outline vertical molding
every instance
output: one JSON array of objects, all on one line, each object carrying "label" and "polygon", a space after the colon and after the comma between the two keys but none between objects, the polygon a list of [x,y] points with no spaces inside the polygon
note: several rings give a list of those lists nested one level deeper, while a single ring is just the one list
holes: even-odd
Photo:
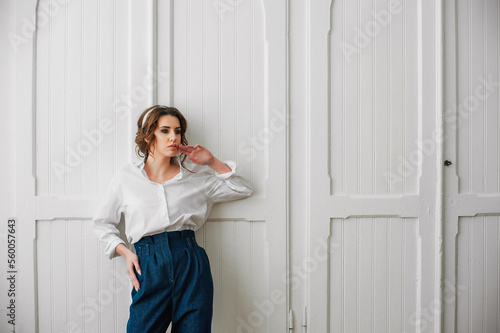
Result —
[{"label": "vertical molding", "polygon": [[[422,0],[418,0],[417,10],[418,34],[417,41],[418,59],[417,63],[418,71],[418,100],[419,128],[419,133],[423,133],[423,85],[422,87],[423,79],[423,47],[422,49],[423,44],[422,37],[423,39],[422,4]],[[422,261],[422,234],[420,226],[423,222],[419,220],[419,236],[417,262],[417,276],[421,277],[423,276]],[[422,300],[422,289],[423,282],[417,285],[417,306],[416,317],[421,319],[421,311],[423,305]],[[419,188],[423,188],[423,181],[420,181]],[[417,327],[417,333],[420,333],[420,327]]]},{"label": "vertical molding", "polygon": [[153,89],[152,104],[155,105],[159,104],[158,101],[158,79],[159,75],[158,64],[158,45],[159,41],[158,34],[159,36],[158,29],[158,12],[159,14],[158,7],[158,0],[152,0],[151,12],[152,20],[152,25],[151,29],[152,39],[152,46],[151,61],[153,69],[152,70],[156,75],[153,81]]},{"label": "vertical molding", "polygon": [[[201,80],[202,89],[201,95],[202,93],[201,102],[201,122],[202,132],[201,136],[202,142],[205,142],[205,128],[206,108],[205,110],[206,102],[206,57],[207,59],[206,53],[207,47],[206,49],[207,31],[207,3],[206,5],[207,0],[203,0],[202,20],[201,26],[202,28],[201,45],[202,53],[201,58],[202,56],[201,65],[202,69]],[[235,151],[233,156],[237,156],[237,152]],[[235,162],[238,163],[237,159]]]},{"label": "vertical molding", "polygon": [[53,263],[54,255],[53,243],[54,244],[53,238],[54,240],[53,233],[54,235],[53,228],[53,221],[49,221],[49,264],[50,262],[49,269],[50,283],[49,287],[50,293],[50,320],[51,328],[53,328],[54,318],[54,280],[53,276],[54,268],[54,261]]},{"label": "vertical molding", "polygon": [[[83,257],[81,262],[81,266],[82,272],[86,272],[87,271],[86,267],[87,267],[86,263],[87,259],[87,253],[85,250],[84,228],[84,223],[80,220],[80,229],[82,240],[80,249]],[[82,276],[82,305],[83,303],[81,315],[84,319],[86,317],[86,310],[85,305],[87,301],[85,296],[86,294],[86,276],[84,273]],[[84,321],[83,319],[82,324],[82,331],[86,333],[85,320]]]},{"label": "vertical molding", "polygon": [[[174,20],[173,16],[174,12],[173,7],[175,2],[171,0],[161,1],[155,0],[155,18],[156,22],[155,31],[155,49],[154,53],[156,58],[154,62],[156,66],[155,71],[157,77],[165,77],[164,73],[168,73],[167,78],[161,81],[155,79],[156,97],[155,103],[163,105],[174,106],[173,66],[174,60],[173,54],[174,50],[173,44],[174,40]],[[157,19],[161,15],[162,20]]]},{"label": "vertical molding", "polygon": [[[80,60],[80,82],[79,80],[81,94],[80,95],[79,105],[80,113],[80,133],[83,133],[83,129],[85,128],[85,116],[86,112],[84,112],[85,108],[85,82],[84,78],[85,68],[85,18],[85,1],[81,1],[80,9],[81,13],[80,17],[81,21],[81,37],[80,35],[81,41],[80,49],[81,47]],[[87,194],[87,190],[85,178],[83,172],[81,175],[80,182],[81,194],[83,195]],[[82,169],[84,169],[86,164],[84,160],[82,163]],[[80,134],[79,138],[80,142],[83,138],[83,134]]]},{"label": "vertical molding", "polygon": [[[67,90],[67,84],[68,68],[67,64],[68,54],[68,16],[67,14],[68,10],[66,5],[64,8],[64,22],[65,28],[64,35],[63,50],[64,54],[63,71],[63,91],[66,92]],[[63,98],[62,105],[63,112],[64,116],[63,124],[64,128],[64,139],[63,137],[64,144],[63,144],[65,153],[67,151],[68,141],[68,117],[66,105],[67,99],[67,94],[65,93]],[[64,196],[66,194],[67,180],[66,174],[65,174],[62,192]]]},{"label": "vertical molding", "polygon": [[[329,164],[323,156],[328,158],[329,154],[325,154],[324,149],[328,146],[329,132],[328,116],[329,106],[329,73],[324,70],[329,68],[329,45],[328,40],[330,36],[332,8],[333,0],[327,0],[319,1],[309,0],[307,4],[307,40],[308,44],[307,51],[307,102],[308,136],[307,140],[310,157],[322,156],[322,158],[309,158],[309,164],[306,172],[308,181],[307,191],[308,205],[308,256],[312,257],[317,246],[318,240],[328,243],[331,230],[331,220],[324,208],[327,204],[331,189],[331,185]],[[318,265],[318,269],[308,274],[307,284],[308,332],[329,332],[329,313],[330,309],[329,298],[323,287],[329,280],[329,264]],[[314,63],[311,59],[314,54]]]},{"label": "vertical molding", "polygon": [[[458,81],[458,64],[457,57],[458,39],[457,11],[456,2],[452,0],[442,1],[443,25],[443,57],[446,61],[443,66],[443,75],[447,85],[443,87],[443,97],[442,101],[444,115],[446,122],[443,127],[446,139],[443,143],[443,156],[454,162],[451,166],[444,168],[443,183],[445,200],[443,200],[444,221],[443,225],[444,233],[444,256],[442,260],[442,280],[445,284],[441,287],[440,294],[443,299],[445,290],[453,293],[451,299],[448,295],[443,306],[441,328],[446,331],[455,332],[457,323],[457,293],[456,284],[458,280],[458,268],[459,236],[464,234],[463,224],[461,228],[459,215],[451,203],[456,200],[459,189],[459,179],[457,174],[458,158],[458,116],[453,121],[449,121],[451,114],[448,114],[451,108],[458,105],[459,86]],[[450,285],[455,286],[453,290],[448,289]]]},{"label": "vertical molding", "polygon": [[[191,64],[192,60],[191,53],[191,44],[192,40],[191,35],[191,0],[186,0],[186,39],[185,43],[186,47],[186,70],[185,75],[186,89],[185,87],[186,94],[185,107],[186,105],[185,114],[186,118],[189,120],[191,100],[190,102],[191,94]],[[220,139],[220,132],[219,134],[219,141]],[[220,149],[217,151],[220,152]]]},{"label": "vertical molding", "polygon": [[[251,93],[250,92],[251,99],[250,106],[251,104],[250,111],[251,112],[250,119],[250,133],[251,137],[254,137],[254,119],[255,107],[254,100],[255,92],[254,88],[255,84],[255,35],[255,8],[256,4],[252,2],[251,11],[251,20],[252,24],[251,35],[251,43],[250,47],[251,57],[251,62],[250,66],[251,72],[251,81],[250,85]],[[254,171],[255,167],[254,162],[254,155],[252,152],[252,159],[250,163],[250,178],[249,180],[252,184],[254,180]]]},{"label": "vertical molding", "polygon": [[[372,77],[372,87],[371,92],[373,100],[372,105],[371,111],[372,115],[371,119],[372,131],[372,137],[371,139],[372,143],[371,147],[372,155],[371,164],[372,162],[372,171],[370,175],[372,179],[371,187],[372,187],[371,195],[374,195],[377,191],[376,165],[377,147],[376,142],[377,144],[376,136],[377,130],[377,106],[376,85],[377,79],[376,56],[376,48],[377,42],[376,37],[373,41],[372,52],[372,59],[371,66],[373,70]],[[376,0],[372,0],[373,11],[372,13],[373,17],[372,24],[375,25],[375,21],[376,13],[375,13],[377,2]]]},{"label": "vertical molding", "polygon": [[[392,218],[388,218],[387,221],[387,238],[388,240],[386,246],[386,251],[387,255],[386,260],[386,267],[390,267],[392,254],[391,248],[392,242],[392,231],[391,227],[392,223]],[[387,297],[387,327],[390,328],[390,318],[392,318],[391,311],[391,302],[390,293],[388,292],[386,293]],[[390,286],[392,286],[391,279],[391,274],[389,274],[386,280],[386,290],[390,290]]]},{"label": "vertical molding", "polygon": [[[443,244],[444,234],[444,179],[444,172],[443,168],[444,164],[444,144],[442,139],[436,143],[436,174],[437,178],[436,187],[436,247],[435,251],[436,261],[436,268],[435,291],[439,304],[442,304],[444,288],[443,287],[443,254],[444,248]],[[444,88],[443,84],[444,66],[444,45],[443,41],[444,35],[443,4],[443,0],[438,0],[436,3],[436,9],[435,13],[436,17],[436,43],[435,47],[436,57],[435,61],[436,65],[436,108],[436,127],[440,133],[444,133],[444,111],[443,98]],[[436,315],[435,328],[435,332],[441,332],[443,328],[443,312],[439,311]]]},{"label": "vertical molding", "polygon": [[[482,128],[483,136],[483,171],[482,169],[483,177],[481,186],[483,194],[484,193],[488,192],[487,182],[488,178],[487,168],[488,166],[488,155],[487,151],[488,143],[488,137],[487,122],[488,118],[487,105],[487,101],[483,101],[483,124]],[[487,78],[487,49],[488,45],[487,30],[487,26],[488,18],[486,10],[488,1],[483,1],[483,12],[482,10],[483,17],[482,28],[483,50],[483,72],[482,77]],[[486,91],[489,88],[486,82],[485,87]]]},{"label": "vertical molding", "polygon": [[[496,248],[497,268],[496,273],[497,279],[499,279],[500,281],[500,233],[499,235],[500,227],[500,216],[497,216],[496,219],[497,230],[496,235],[496,240],[497,244]],[[496,318],[497,330],[499,330],[500,328],[500,288],[498,288],[497,291],[497,304],[496,302],[497,309]]]},{"label": "vertical molding", "polygon": [[[96,127],[99,122],[101,114],[100,106],[101,94],[100,83],[101,75],[101,6],[102,2],[98,2],[96,6],[97,14],[97,19],[96,48],[96,74],[95,72],[96,80],[96,85],[95,89],[96,99],[95,121]],[[101,150],[99,145],[96,148],[96,188],[100,188],[98,184],[101,184],[101,170],[100,155]]]},{"label": "vertical molding", "polygon": [[[35,185],[34,169],[35,165],[34,157],[35,151],[35,117],[36,97],[35,93],[36,81],[36,39],[37,29],[36,26],[31,39],[26,44],[18,45],[18,51],[15,58],[14,73],[15,73],[14,82],[15,87],[13,95],[15,114],[15,143],[17,151],[23,153],[17,155],[15,163],[16,167],[15,185],[16,190],[15,199],[16,207],[14,211],[17,219],[17,238],[19,249],[17,260],[17,271],[23,273],[18,275],[17,289],[24,291],[18,294],[16,301],[16,329],[20,332],[35,332],[36,328],[35,277],[35,259],[36,226],[34,216],[35,209],[34,205]],[[36,18],[38,2],[34,0],[15,2],[15,32],[21,32],[27,18]]]},{"label": "vertical molding", "polygon": [[[116,0],[112,0],[112,8],[113,12],[112,13],[113,21],[112,25],[113,33],[113,87],[112,93],[115,101],[117,94],[117,41],[116,16]],[[115,130],[113,134],[113,146],[116,147],[118,146],[118,141],[117,137],[118,129],[119,124],[117,114],[116,105],[114,102],[113,107],[113,119],[115,126]],[[116,148],[113,153],[113,173],[116,173],[117,169],[117,162],[118,158],[117,157],[118,151]]]},{"label": "vertical molding", "polygon": [[[394,140],[392,140],[391,136],[393,132],[392,128],[392,124],[393,118],[392,114],[391,91],[392,74],[391,67],[391,48],[392,36],[390,28],[392,23],[392,18],[390,15],[388,19],[389,28],[387,34],[387,57],[388,61],[387,70],[387,127],[389,131],[388,140],[389,140],[388,147],[387,146],[389,154],[388,153],[389,160],[388,162],[389,174],[392,174],[391,167],[391,162],[393,159],[392,153],[393,149],[392,150]],[[390,180],[389,182],[389,194],[393,194],[391,192],[392,190]],[[405,177],[405,169],[401,176]],[[387,0],[388,8],[389,6],[390,0]],[[398,188],[394,190],[398,193]]]},{"label": "vertical molding", "polygon": [[[407,135],[406,126],[406,77],[406,28],[406,8],[405,3],[407,2],[402,2],[402,37],[402,81],[403,85],[402,90],[402,122],[401,120],[402,128],[402,142],[403,156],[409,156],[407,153],[407,144],[406,139]],[[407,194],[407,182],[406,169],[407,171],[406,163],[407,159],[405,157],[404,161],[405,165],[403,167],[404,173],[403,177],[404,181],[402,185],[402,194],[405,195]]]},{"label": "vertical molding", "polygon": [[[402,284],[401,288],[402,292],[401,294],[402,310],[402,314],[406,314],[405,298],[406,294],[405,283],[406,269],[406,265],[405,261],[407,253],[406,251],[407,241],[406,234],[406,230],[407,218],[403,218],[401,219],[402,225],[402,240],[403,238],[401,251],[402,255],[401,262],[402,260],[401,267],[401,278]],[[403,331],[406,326],[405,324],[407,319],[404,315],[402,322],[402,327]]]},{"label": "vertical molding", "polygon": [[[266,114],[267,118],[266,125],[270,122],[274,110],[283,110],[286,117],[284,134],[274,137],[273,144],[269,145],[267,162],[275,168],[268,167],[268,177],[266,181],[266,197],[277,199],[273,201],[273,207],[268,214],[266,228],[266,235],[267,245],[272,244],[273,251],[269,251],[271,262],[275,271],[289,273],[289,261],[288,257],[289,235],[288,217],[289,207],[289,153],[288,149],[289,135],[289,60],[289,0],[282,0],[278,2],[264,1],[265,18],[266,62]],[[274,290],[282,292],[287,296],[283,306],[276,307],[276,311],[269,315],[267,329],[268,333],[282,331],[286,328],[289,304],[290,302],[288,281],[282,281],[282,274],[269,274],[269,290]]]},{"label": "vertical molding", "polygon": [[[341,189],[342,189],[341,193],[344,194],[347,192],[346,187],[346,181],[347,177],[346,173],[347,167],[346,160],[347,162],[346,145],[346,139],[345,141],[347,131],[346,128],[346,95],[344,87],[346,86],[346,80],[345,59],[345,55],[342,59],[342,85],[343,89],[342,98],[342,159],[343,163],[342,174],[343,175],[342,180]],[[346,49],[346,29],[345,25],[346,19],[346,4],[347,0],[342,0],[343,17],[342,21],[343,41],[342,49]],[[332,25],[333,10],[333,6],[331,3],[330,8],[330,35],[332,30],[331,23]],[[329,170],[330,177],[334,178],[330,175],[331,170]],[[331,107],[329,107],[329,111],[331,111]]]},{"label": "vertical molding", "polygon": [[[361,176],[360,169],[361,148],[360,139],[361,141],[360,126],[360,103],[360,92],[361,90],[360,85],[361,78],[360,71],[360,67],[361,57],[359,54],[356,58],[356,65],[357,63],[356,72],[356,129],[356,178],[355,180],[356,184],[355,195],[359,195],[360,193]],[[361,9],[360,0],[357,0],[357,24],[356,31],[361,31],[360,26],[360,15]],[[358,32],[357,37],[357,45],[360,45],[360,35]]]},{"label": "vertical molding", "polygon": [[[52,123],[52,111],[53,107],[52,102],[52,95],[51,95],[53,84],[52,77],[48,74],[47,81],[47,107],[48,123],[47,121],[48,129],[48,156],[51,160],[53,155],[52,142],[52,138],[51,133],[53,132],[51,127]],[[52,70],[52,21],[53,20],[49,19],[48,27],[47,58],[48,63],[47,66],[47,71],[50,73]],[[49,167],[48,170],[47,185],[47,192],[49,195],[52,194],[52,174]],[[34,45],[34,53],[36,53],[38,45]],[[35,15],[39,16],[38,15],[39,6]],[[64,167],[67,168],[66,161],[64,162]],[[37,87],[34,87],[35,95],[36,93]],[[36,122],[34,125],[36,131]],[[38,25],[38,18],[37,23]],[[36,109],[35,112],[36,115]]]},{"label": "vertical molding", "polygon": [[[286,155],[284,166],[285,171],[284,188],[284,198],[285,200],[284,207],[285,226],[284,224],[285,234],[285,271],[288,275],[291,271],[290,241],[291,237],[290,228],[290,215],[291,211],[290,207],[291,203],[290,192],[290,177],[291,173],[290,144],[290,90],[290,12],[290,0],[285,0],[285,31],[286,35],[285,40],[285,92],[284,97],[286,121],[285,120],[284,143],[285,157]],[[291,299],[290,284],[288,280],[285,284],[285,292],[287,300],[285,304],[285,314],[290,315]],[[308,200],[305,207],[309,208],[309,202]],[[287,318],[288,323],[291,318]]]}]

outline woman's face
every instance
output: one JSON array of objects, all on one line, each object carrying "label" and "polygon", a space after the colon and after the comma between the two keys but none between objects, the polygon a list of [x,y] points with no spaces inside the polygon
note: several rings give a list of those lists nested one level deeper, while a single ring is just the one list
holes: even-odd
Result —
[{"label": "woman's face", "polygon": [[181,142],[181,129],[179,120],[177,117],[170,115],[162,115],[158,120],[158,126],[154,132],[155,138],[154,153],[163,155],[173,157],[178,153],[177,147]]}]

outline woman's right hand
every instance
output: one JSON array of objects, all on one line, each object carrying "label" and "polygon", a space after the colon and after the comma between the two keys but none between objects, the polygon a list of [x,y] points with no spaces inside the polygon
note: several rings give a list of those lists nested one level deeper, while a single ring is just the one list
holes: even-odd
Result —
[{"label": "woman's right hand", "polygon": [[141,276],[141,269],[140,269],[138,256],[131,251],[121,242],[116,248],[116,252],[120,254],[126,258],[127,264],[127,272],[134,288],[137,292],[140,288],[140,284],[136,276],[135,271]]}]

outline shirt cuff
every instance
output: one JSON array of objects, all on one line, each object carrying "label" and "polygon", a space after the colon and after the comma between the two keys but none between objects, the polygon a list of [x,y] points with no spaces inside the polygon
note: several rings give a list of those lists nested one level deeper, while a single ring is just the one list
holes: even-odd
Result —
[{"label": "shirt cuff", "polygon": [[232,161],[225,161],[222,163],[224,163],[231,168],[231,171],[229,172],[224,173],[220,174],[216,171],[214,171],[216,176],[220,179],[223,180],[225,180],[234,175],[236,171],[236,163]]},{"label": "shirt cuff", "polygon": [[105,251],[105,252],[109,259],[112,259],[120,255],[115,251],[115,250],[118,245],[122,243],[125,244],[125,242],[121,239],[116,239],[118,240],[114,240],[110,243],[108,245]]}]

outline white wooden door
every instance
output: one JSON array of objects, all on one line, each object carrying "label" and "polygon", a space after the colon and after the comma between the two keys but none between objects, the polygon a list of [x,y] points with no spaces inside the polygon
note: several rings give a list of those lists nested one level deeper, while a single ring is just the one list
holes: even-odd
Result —
[{"label": "white wooden door", "polygon": [[309,2],[309,53],[314,55],[314,61],[309,62],[310,132],[308,269],[308,331],[316,332],[440,332],[440,314],[433,310],[440,300],[441,252],[440,242],[441,210],[437,206],[440,182],[440,111],[439,102],[440,78],[436,60],[439,54],[439,1],[323,1]]},{"label": "white wooden door", "polygon": [[29,43],[20,49],[17,64],[19,86],[32,88],[32,93],[19,90],[15,95],[18,112],[16,141],[24,148],[17,157],[18,173],[16,185],[20,192],[17,201],[18,205],[26,203],[16,217],[22,234],[21,274],[17,332],[124,332],[126,325],[131,288],[122,257],[109,262],[92,231],[91,219],[101,195],[116,171],[126,162],[136,159],[133,144],[139,113],[152,104],[175,105],[187,116],[190,143],[202,143],[222,160],[233,160],[254,185],[254,195],[247,200],[216,206],[206,225],[196,233],[210,256],[215,288],[213,332],[285,332],[287,327],[288,290],[282,276],[287,271],[287,77],[286,2],[240,2],[148,1],[144,2],[86,1],[43,1],[24,2],[16,13],[17,31],[21,30],[24,17],[38,17],[37,28]]},{"label": "white wooden door", "polygon": [[445,77],[444,122],[446,127],[445,158],[452,163],[445,167],[445,265],[443,299],[444,317],[444,332],[500,332],[499,314],[500,290],[499,270],[500,254],[500,177],[500,107],[499,90],[500,60],[499,56],[500,38],[500,5],[498,1],[461,1],[445,1]]}]

